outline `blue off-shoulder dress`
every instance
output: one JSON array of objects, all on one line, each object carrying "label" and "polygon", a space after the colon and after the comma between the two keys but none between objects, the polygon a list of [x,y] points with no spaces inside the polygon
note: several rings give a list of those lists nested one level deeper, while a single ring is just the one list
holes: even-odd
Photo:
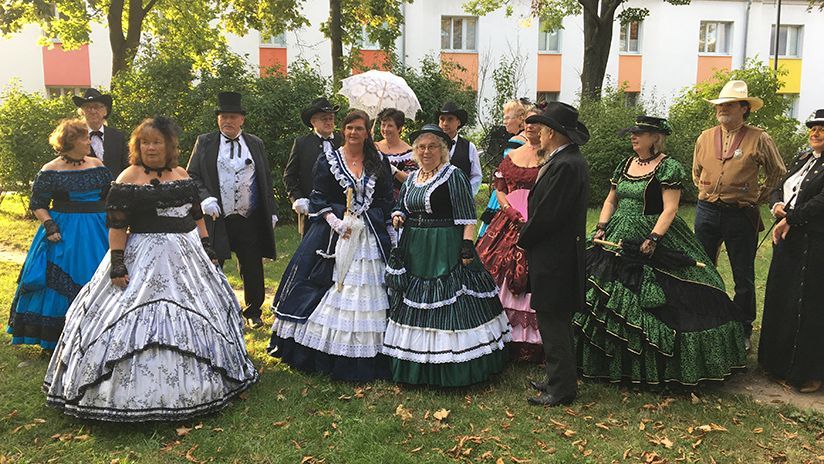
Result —
[{"label": "blue off-shoulder dress", "polygon": [[18,285],[13,299],[7,330],[12,336],[12,344],[33,344],[49,350],[54,349],[63,329],[66,311],[80,290],[91,278],[108,249],[108,241],[104,200],[112,179],[109,169],[102,166],[77,170],[44,170],[39,172],[34,181],[30,203],[30,210],[48,209],[51,217],[59,228],[62,239],[55,243],[47,239],[44,227],[40,226],[35,235],[18,279]]}]

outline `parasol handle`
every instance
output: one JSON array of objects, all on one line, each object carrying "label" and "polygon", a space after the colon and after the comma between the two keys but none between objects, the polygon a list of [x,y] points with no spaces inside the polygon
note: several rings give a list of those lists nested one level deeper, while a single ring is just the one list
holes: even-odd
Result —
[{"label": "parasol handle", "polygon": [[347,189],[346,198],[346,209],[344,213],[344,216],[350,214],[350,209],[352,204],[353,198],[353,190],[351,187]]},{"label": "parasol handle", "polygon": [[[604,246],[609,246],[618,248],[622,248],[622,242],[620,241],[617,243],[599,239],[593,239],[593,243]],[[706,264],[702,262],[696,261],[694,266],[701,268],[705,268]]]}]

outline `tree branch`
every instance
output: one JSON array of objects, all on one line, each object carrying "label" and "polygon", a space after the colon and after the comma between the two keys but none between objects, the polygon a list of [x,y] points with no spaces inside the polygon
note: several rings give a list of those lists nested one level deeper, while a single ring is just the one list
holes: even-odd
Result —
[{"label": "tree branch", "polygon": [[149,0],[149,1],[143,9],[143,16],[145,17],[154,6],[157,2],[157,0]]}]

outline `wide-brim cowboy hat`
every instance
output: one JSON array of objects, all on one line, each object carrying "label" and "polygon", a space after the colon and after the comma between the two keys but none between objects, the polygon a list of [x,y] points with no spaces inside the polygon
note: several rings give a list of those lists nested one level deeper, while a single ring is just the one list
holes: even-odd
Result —
[{"label": "wide-brim cowboy hat", "polygon": [[533,124],[541,124],[549,127],[564,135],[577,145],[583,145],[588,142],[590,135],[588,130],[584,124],[578,120],[578,111],[573,107],[565,103],[557,102],[550,102],[542,113],[530,116],[526,119],[526,123]]},{"label": "wide-brim cowboy hat", "polygon": [[222,113],[235,113],[245,115],[246,112],[241,103],[242,97],[240,93],[236,92],[221,92],[217,94],[218,100],[218,107],[215,111],[216,116]]},{"label": "wide-brim cowboy hat", "polygon": [[110,94],[101,94],[97,89],[89,88],[84,92],[83,96],[72,96],[73,103],[78,107],[82,107],[83,104],[97,102],[104,104],[107,108],[108,112],[111,113],[111,111],[113,100]]},{"label": "wide-brim cowboy hat", "polygon": [[748,87],[745,81],[737,80],[731,80],[725,84],[719,94],[719,97],[715,99],[704,99],[710,103],[716,105],[732,102],[741,101],[745,101],[749,103],[750,111],[754,112],[763,107],[763,100],[757,97],[750,97],[748,94]]},{"label": "wide-brim cowboy hat", "polygon": [[468,114],[466,110],[460,108],[456,103],[452,101],[448,101],[442,106],[440,110],[436,111],[435,116],[436,121],[438,121],[440,116],[445,115],[452,115],[458,118],[460,122],[459,128],[463,127],[467,123],[468,119]]},{"label": "wide-brim cowboy hat", "polygon": [[672,131],[671,127],[666,119],[642,115],[636,116],[636,122],[634,126],[628,127],[623,129],[618,133],[621,135],[625,135],[628,133],[638,134],[639,133],[660,133],[666,135],[670,135]]},{"label": "wide-brim cowboy hat", "polygon": [[340,105],[332,105],[327,98],[321,97],[313,100],[310,106],[301,111],[301,118],[304,124],[309,127],[313,127],[311,123],[311,117],[320,112],[329,113],[336,113],[340,110]]},{"label": "wide-brim cowboy hat", "polygon": [[424,134],[431,134],[435,135],[439,137],[449,146],[452,140],[438,125],[434,124],[425,124],[420,130],[412,132],[409,137],[410,143],[414,145],[414,141],[420,136]]},{"label": "wide-brim cowboy hat", "polygon": [[809,129],[816,125],[820,125],[824,126],[824,109],[818,109],[812,118],[805,122],[805,124]]}]

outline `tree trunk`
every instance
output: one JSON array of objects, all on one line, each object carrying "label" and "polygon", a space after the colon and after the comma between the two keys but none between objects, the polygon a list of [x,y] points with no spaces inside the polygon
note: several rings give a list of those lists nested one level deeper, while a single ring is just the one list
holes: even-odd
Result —
[{"label": "tree trunk", "polygon": [[125,37],[122,22],[123,16],[124,0],[112,0],[107,16],[109,29],[109,35],[112,52],[112,77],[125,70],[130,68],[139,48],[143,22],[146,15],[157,1],[151,0],[144,6],[142,0],[129,0],[128,23]]},{"label": "tree trunk", "polygon": [[330,8],[329,36],[331,43],[333,82],[333,88],[338,89],[340,85],[340,81],[345,77],[345,73],[343,55],[342,30],[342,13],[341,0],[329,0]]},{"label": "tree trunk", "polygon": [[579,0],[583,7],[584,31],[584,54],[581,78],[581,89],[582,99],[600,99],[603,82],[605,75],[610,49],[616,8],[622,2],[618,0],[601,0],[600,6],[597,0]]}]

